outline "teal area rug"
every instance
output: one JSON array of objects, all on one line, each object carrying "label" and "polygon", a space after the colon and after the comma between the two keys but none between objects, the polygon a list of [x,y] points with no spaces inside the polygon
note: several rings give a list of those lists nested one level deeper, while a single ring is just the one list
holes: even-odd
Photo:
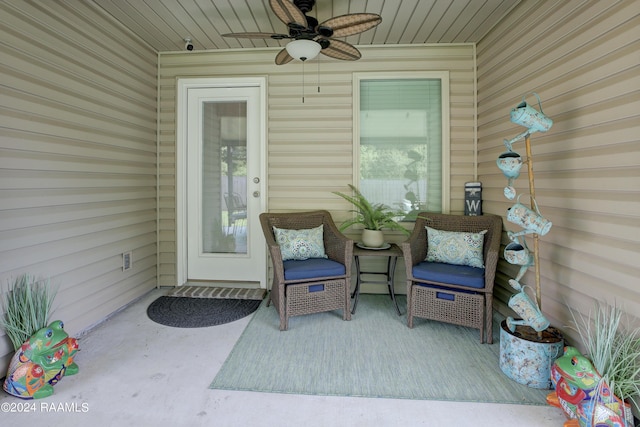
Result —
[{"label": "teal area rug", "polygon": [[[499,366],[499,318],[494,319],[494,344],[480,344],[478,330],[416,318],[413,330],[406,327],[406,315],[398,316],[389,296],[362,294],[352,321],[343,321],[339,311],[290,318],[288,331],[279,331],[279,321],[275,308],[262,303],[210,386],[213,389],[299,394],[484,402],[545,405],[546,390],[535,389],[516,383],[504,375]],[[399,304],[406,306],[405,296],[399,296]]]}]

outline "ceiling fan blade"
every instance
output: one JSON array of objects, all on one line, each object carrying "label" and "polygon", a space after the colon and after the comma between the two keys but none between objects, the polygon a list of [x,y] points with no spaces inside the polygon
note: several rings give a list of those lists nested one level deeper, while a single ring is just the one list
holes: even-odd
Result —
[{"label": "ceiling fan blade", "polygon": [[343,41],[331,39],[328,47],[321,50],[321,53],[333,58],[343,60],[356,60],[360,58],[361,54],[359,50],[352,45]]},{"label": "ceiling fan blade", "polygon": [[287,38],[291,38],[289,35],[272,33],[252,32],[246,32],[244,33],[232,33],[222,34],[223,37],[243,38],[264,39],[272,39],[279,40]]},{"label": "ceiling fan blade", "polygon": [[283,22],[288,25],[293,24],[299,25],[306,29],[308,26],[307,20],[303,12],[290,1],[288,0],[270,0],[269,3],[275,15]]},{"label": "ceiling fan blade", "polygon": [[364,13],[351,14],[343,15],[328,19],[318,26],[319,33],[323,34],[322,29],[327,28],[333,31],[332,34],[327,34],[328,37],[344,37],[360,33],[370,29],[376,26],[382,22],[382,18],[378,14]]},{"label": "ceiling fan blade", "polygon": [[283,65],[293,60],[293,57],[290,56],[287,51],[284,47],[276,56],[275,61],[276,65]]}]

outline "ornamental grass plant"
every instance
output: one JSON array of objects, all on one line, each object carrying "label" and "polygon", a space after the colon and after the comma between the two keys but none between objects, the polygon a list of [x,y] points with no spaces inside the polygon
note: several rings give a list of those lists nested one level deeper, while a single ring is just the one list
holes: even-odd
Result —
[{"label": "ornamental grass plant", "polygon": [[577,314],[570,310],[573,320],[573,327],[578,333],[585,347],[586,355],[592,362],[595,368],[616,396],[622,400],[633,405],[640,412],[638,401],[640,395],[640,328],[634,328],[622,324],[623,313],[619,307],[597,302],[593,311],[587,315]]},{"label": "ornamental grass plant", "polygon": [[16,350],[36,332],[47,325],[57,290],[52,288],[49,280],[38,280],[27,274],[23,274],[11,283],[7,292],[3,295],[2,302],[3,315],[0,319],[0,327],[4,329]]}]

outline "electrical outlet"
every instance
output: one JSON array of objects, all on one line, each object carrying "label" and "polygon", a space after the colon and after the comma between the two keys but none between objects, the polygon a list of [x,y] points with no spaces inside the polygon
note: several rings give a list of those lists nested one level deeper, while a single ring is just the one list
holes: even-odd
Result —
[{"label": "electrical outlet", "polygon": [[129,270],[132,266],[132,252],[130,251],[122,254],[122,270],[125,271]]}]

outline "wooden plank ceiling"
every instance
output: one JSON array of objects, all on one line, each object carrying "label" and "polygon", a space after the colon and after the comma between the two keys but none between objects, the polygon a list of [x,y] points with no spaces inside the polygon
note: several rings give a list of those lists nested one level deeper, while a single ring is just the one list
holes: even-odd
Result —
[{"label": "wooden plank ceiling", "polygon": [[[190,38],[196,50],[272,47],[284,46],[288,40],[222,38],[221,34],[239,32],[254,32],[287,33],[287,28],[273,13],[267,0],[91,0],[140,37],[158,52],[183,50],[185,46],[184,38]],[[360,34],[347,37],[342,39],[354,45],[378,45],[440,43],[475,43],[490,31],[520,0],[318,0],[309,15],[315,17],[321,22],[339,15],[363,12],[380,14],[383,22],[375,28]]]}]

